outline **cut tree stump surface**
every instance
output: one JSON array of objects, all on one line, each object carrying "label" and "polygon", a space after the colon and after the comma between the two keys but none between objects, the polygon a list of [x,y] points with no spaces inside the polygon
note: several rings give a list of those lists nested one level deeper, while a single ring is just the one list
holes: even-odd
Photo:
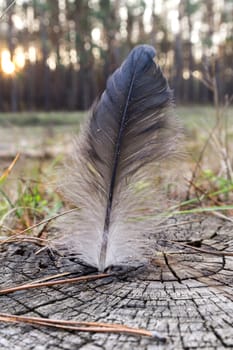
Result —
[{"label": "cut tree stump surface", "polygon": [[[19,291],[10,294],[0,295],[0,312],[9,314],[71,320],[116,323],[157,331],[168,339],[165,345],[150,338],[117,334],[86,333],[74,331],[57,330],[52,328],[20,324],[0,323],[0,350],[78,350],[112,350],[124,350],[141,349],[145,350],[162,349],[233,349],[233,255],[232,223],[220,220],[212,216],[189,216],[180,218],[170,218],[166,223],[166,227],[153,233],[156,238],[151,240],[155,253],[147,265],[132,267],[117,276],[86,282]],[[47,249],[36,255],[35,253],[41,248],[36,245],[25,242],[0,245],[0,281],[1,289],[32,281],[32,280],[67,271],[74,273],[66,278],[94,273],[92,269],[79,264],[75,259],[57,257],[53,260]],[[181,225],[181,221],[187,223]]]}]

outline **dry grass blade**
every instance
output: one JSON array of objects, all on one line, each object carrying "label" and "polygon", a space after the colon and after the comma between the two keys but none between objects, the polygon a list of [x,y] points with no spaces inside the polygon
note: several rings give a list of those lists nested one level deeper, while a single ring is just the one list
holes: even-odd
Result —
[{"label": "dry grass blade", "polygon": [[16,163],[20,155],[20,153],[18,153],[15,157],[14,159],[10,165],[4,172],[1,176],[0,179],[0,183],[6,179],[12,170]]},{"label": "dry grass blade", "polygon": [[0,245],[2,245],[8,243],[26,242],[31,243],[35,243],[39,245],[43,245],[48,244],[48,241],[49,240],[36,237],[32,237],[17,235],[17,234],[15,235],[10,237],[2,240],[0,238]]},{"label": "dry grass blade", "polygon": [[187,189],[186,199],[188,199],[190,198],[190,194],[191,188],[197,176],[198,170],[199,169],[201,169],[201,164],[203,157],[210,142],[212,138],[218,127],[218,122],[216,122],[216,123],[210,132],[201,150],[198,158],[195,165],[191,178],[189,182],[188,191]]},{"label": "dry grass blade", "polygon": [[[20,241],[20,235],[22,235],[27,232],[43,224],[47,224],[51,221],[57,218],[70,213],[74,211],[79,210],[79,208],[74,208],[72,209],[71,209],[55,215],[49,218],[43,220],[21,231],[16,233],[15,235],[8,238],[0,242],[0,244],[10,243],[11,242]],[[22,237],[22,241],[25,238],[27,241],[36,240],[36,242],[46,242],[48,241],[40,238],[30,237],[24,238],[26,237]],[[19,208],[13,208],[12,211],[14,211],[18,209]],[[10,211],[6,214],[9,215]]]},{"label": "dry grass blade", "polygon": [[90,281],[107,277],[114,276],[114,274],[103,273],[103,274],[92,275],[84,276],[73,278],[60,280],[50,281],[49,282],[33,283],[31,282],[23,285],[17,286],[10,288],[0,290],[0,295],[4,294],[8,294],[17,291],[26,290],[36,288],[47,287],[64,284],[75,283],[86,281]]},{"label": "dry grass blade", "polygon": [[200,194],[204,195],[204,199],[206,197],[216,205],[220,206],[221,204],[221,202],[220,202],[214,198],[213,197],[211,194],[212,193],[209,193],[204,190],[199,186],[190,180],[187,179],[187,180],[189,184],[189,185],[193,186],[193,187],[196,191],[202,193]]},{"label": "dry grass blade", "polygon": [[[1,225],[0,223],[1,230],[2,229],[5,231],[9,232],[14,235],[15,235],[16,230],[9,227],[5,225]],[[1,240],[0,243],[1,245]]]},{"label": "dry grass blade", "polygon": [[33,225],[29,227],[24,230],[19,232],[18,235],[22,234],[41,225],[49,222],[57,218],[70,213],[74,211],[76,211],[80,209],[78,208],[74,208],[69,210],[68,210],[59,214],[57,214],[47,219],[40,221],[40,222]]},{"label": "dry grass blade", "polygon": [[[13,207],[2,216],[0,223],[0,227],[2,227],[4,222],[6,219],[8,217],[13,214],[13,213],[18,211],[20,209],[33,211],[31,212],[39,212],[37,213],[41,214],[41,211],[39,209],[30,207],[31,206],[16,206],[18,207]],[[15,237],[16,237],[22,233],[20,232],[25,232],[31,229],[32,227],[30,226],[25,230],[17,233],[16,231]],[[40,224],[35,224],[38,226],[42,223],[38,223]],[[0,192],[2,192],[1,190],[0,188]],[[0,184],[1,186],[1,182]]]},{"label": "dry grass blade", "polygon": [[76,321],[58,320],[42,318],[30,317],[20,316],[2,313],[0,313],[0,321],[4,322],[19,323],[25,323],[35,325],[47,326],[62,329],[75,330],[83,332],[91,332],[112,333],[127,334],[137,336],[143,336],[152,337],[163,342],[165,342],[166,339],[160,335],[157,331],[149,331],[144,329],[134,328],[118,324],[113,324],[93,322],[82,322]]}]

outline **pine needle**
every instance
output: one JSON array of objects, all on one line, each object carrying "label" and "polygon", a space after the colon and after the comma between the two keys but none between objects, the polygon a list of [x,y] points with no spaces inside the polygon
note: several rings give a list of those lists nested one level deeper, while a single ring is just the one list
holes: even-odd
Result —
[{"label": "pine needle", "polygon": [[31,289],[35,288],[48,287],[56,285],[59,285],[73,283],[77,283],[85,281],[90,281],[103,278],[108,277],[114,276],[114,274],[102,273],[104,274],[91,275],[78,277],[74,278],[45,282],[33,283],[32,282],[22,285],[9,288],[0,290],[0,295],[7,294],[18,291]]},{"label": "pine needle", "polygon": [[190,248],[191,249],[199,252],[202,253],[214,255],[221,256],[233,256],[233,252],[224,251],[214,250],[210,250],[197,247],[194,246],[190,244],[192,242],[187,243],[183,243],[178,241],[172,240],[170,240],[168,241],[184,247],[186,248]]},{"label": "pine needle", "polygon": [[44,326],[52,327],[65,330],[74,330],[82,332],[108,333],[127,334],[135,336],[142,336],[151,337],[162,342],[166,342],[166,338],[162,336],[156,331],[149,331],[145,329],[135,328],[123,325],[118,324],[114,324],[93,322],[85,322],[62,320],[58,320],[45,318],[29,317],[0,313],[0,321],[4,322],[17,323],[25,323],[33,325]]}]

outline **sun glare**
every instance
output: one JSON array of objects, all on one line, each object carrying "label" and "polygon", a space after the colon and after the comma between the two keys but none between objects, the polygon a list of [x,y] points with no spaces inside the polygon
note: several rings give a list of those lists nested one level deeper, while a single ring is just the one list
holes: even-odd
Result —
[{"label": "sun glare", "polygon": [[15,69],[15,64],[12,62],[10,52],[7,50],[3,50],[1,54],[1,66],[2,70],[5,74],[10,75],[14,73]]},{"label": "sun glare", "polygon": [[55,70],[56,68],[56,55],[53,53],[51,53],[49,57],[48,57],[46,62],[48,66],[51,70]]},{"label": "sun glare", "polygon": [[14,62],[16,66],[20,69],[24,68],[25,64],[25,56],[24,51],[22,47],[18,47],[15,51],[14,58]]},{"label": "sun glare", "polygon": [[178,20],[179,14],[177,10],[171,10],[168,15],[168,19],[169,21],[170,27],[173,33],[176,34],[179,32],[180,28],[179,19]]},{"label": "sun glare", "polygon": [[24,28],[24,24],[22,18],[18,15],[14,14],[12,17],[12,20],[16,29],[18,30],[22,30]]},{"label": "sun glare", "polygon": [[16,71],[23,69],[25,65],[26,61],[25,53],[22,47],[17,47],[14,52],[13,56],[13,60],[11,57],[10,51],[6,49],[4,49],[1,53],[1,58],[0,60],[1,64],[1,68],[4,73],[8,75],[12,75]]},{"label": "sun glare", "polygon": [[97,27],[93,29],[91,33],[92,37],[93,40],[98,43],[100,41],[101,37],[101,32],[100,28]]},{"label": "sun glare", "polygon": [[28,56],[29,60],[31,63],[35,63],[37,59],[37,55],[36,48],[34,46],[30,46],[28,50]]}]

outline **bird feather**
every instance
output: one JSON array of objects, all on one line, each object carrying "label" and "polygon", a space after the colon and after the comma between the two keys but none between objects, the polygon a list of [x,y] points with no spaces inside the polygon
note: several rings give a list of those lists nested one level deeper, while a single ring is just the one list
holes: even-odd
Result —
[{"label": "bird feather", "polygon": [[[155,63],[154,58],[156,53],[153,47],[145,45],[135,47],[122,64],[107,81],[106,89],[93,107],[90,115],[77,140],[71,160],[66,168],[64,180],[60,187],[62,192],[67,200],[80,209],[65,219],[64,226],[65,235],[63,240],[71,253],[77,254],[82,260],[101,271],[112,265],[127,263],[135,259],[139,261],[145,252],[146,230],[145,224],[141,225],[137,220],[130,220],[131,216],[136,215],[150,197],[149,172],[148,165],[158,163],[175,154],[179,137],[179,126],[173,112],[172,93],[164,76],[159,66]],[[144,193],[137,187],[140,182],[148,190]]]}]

